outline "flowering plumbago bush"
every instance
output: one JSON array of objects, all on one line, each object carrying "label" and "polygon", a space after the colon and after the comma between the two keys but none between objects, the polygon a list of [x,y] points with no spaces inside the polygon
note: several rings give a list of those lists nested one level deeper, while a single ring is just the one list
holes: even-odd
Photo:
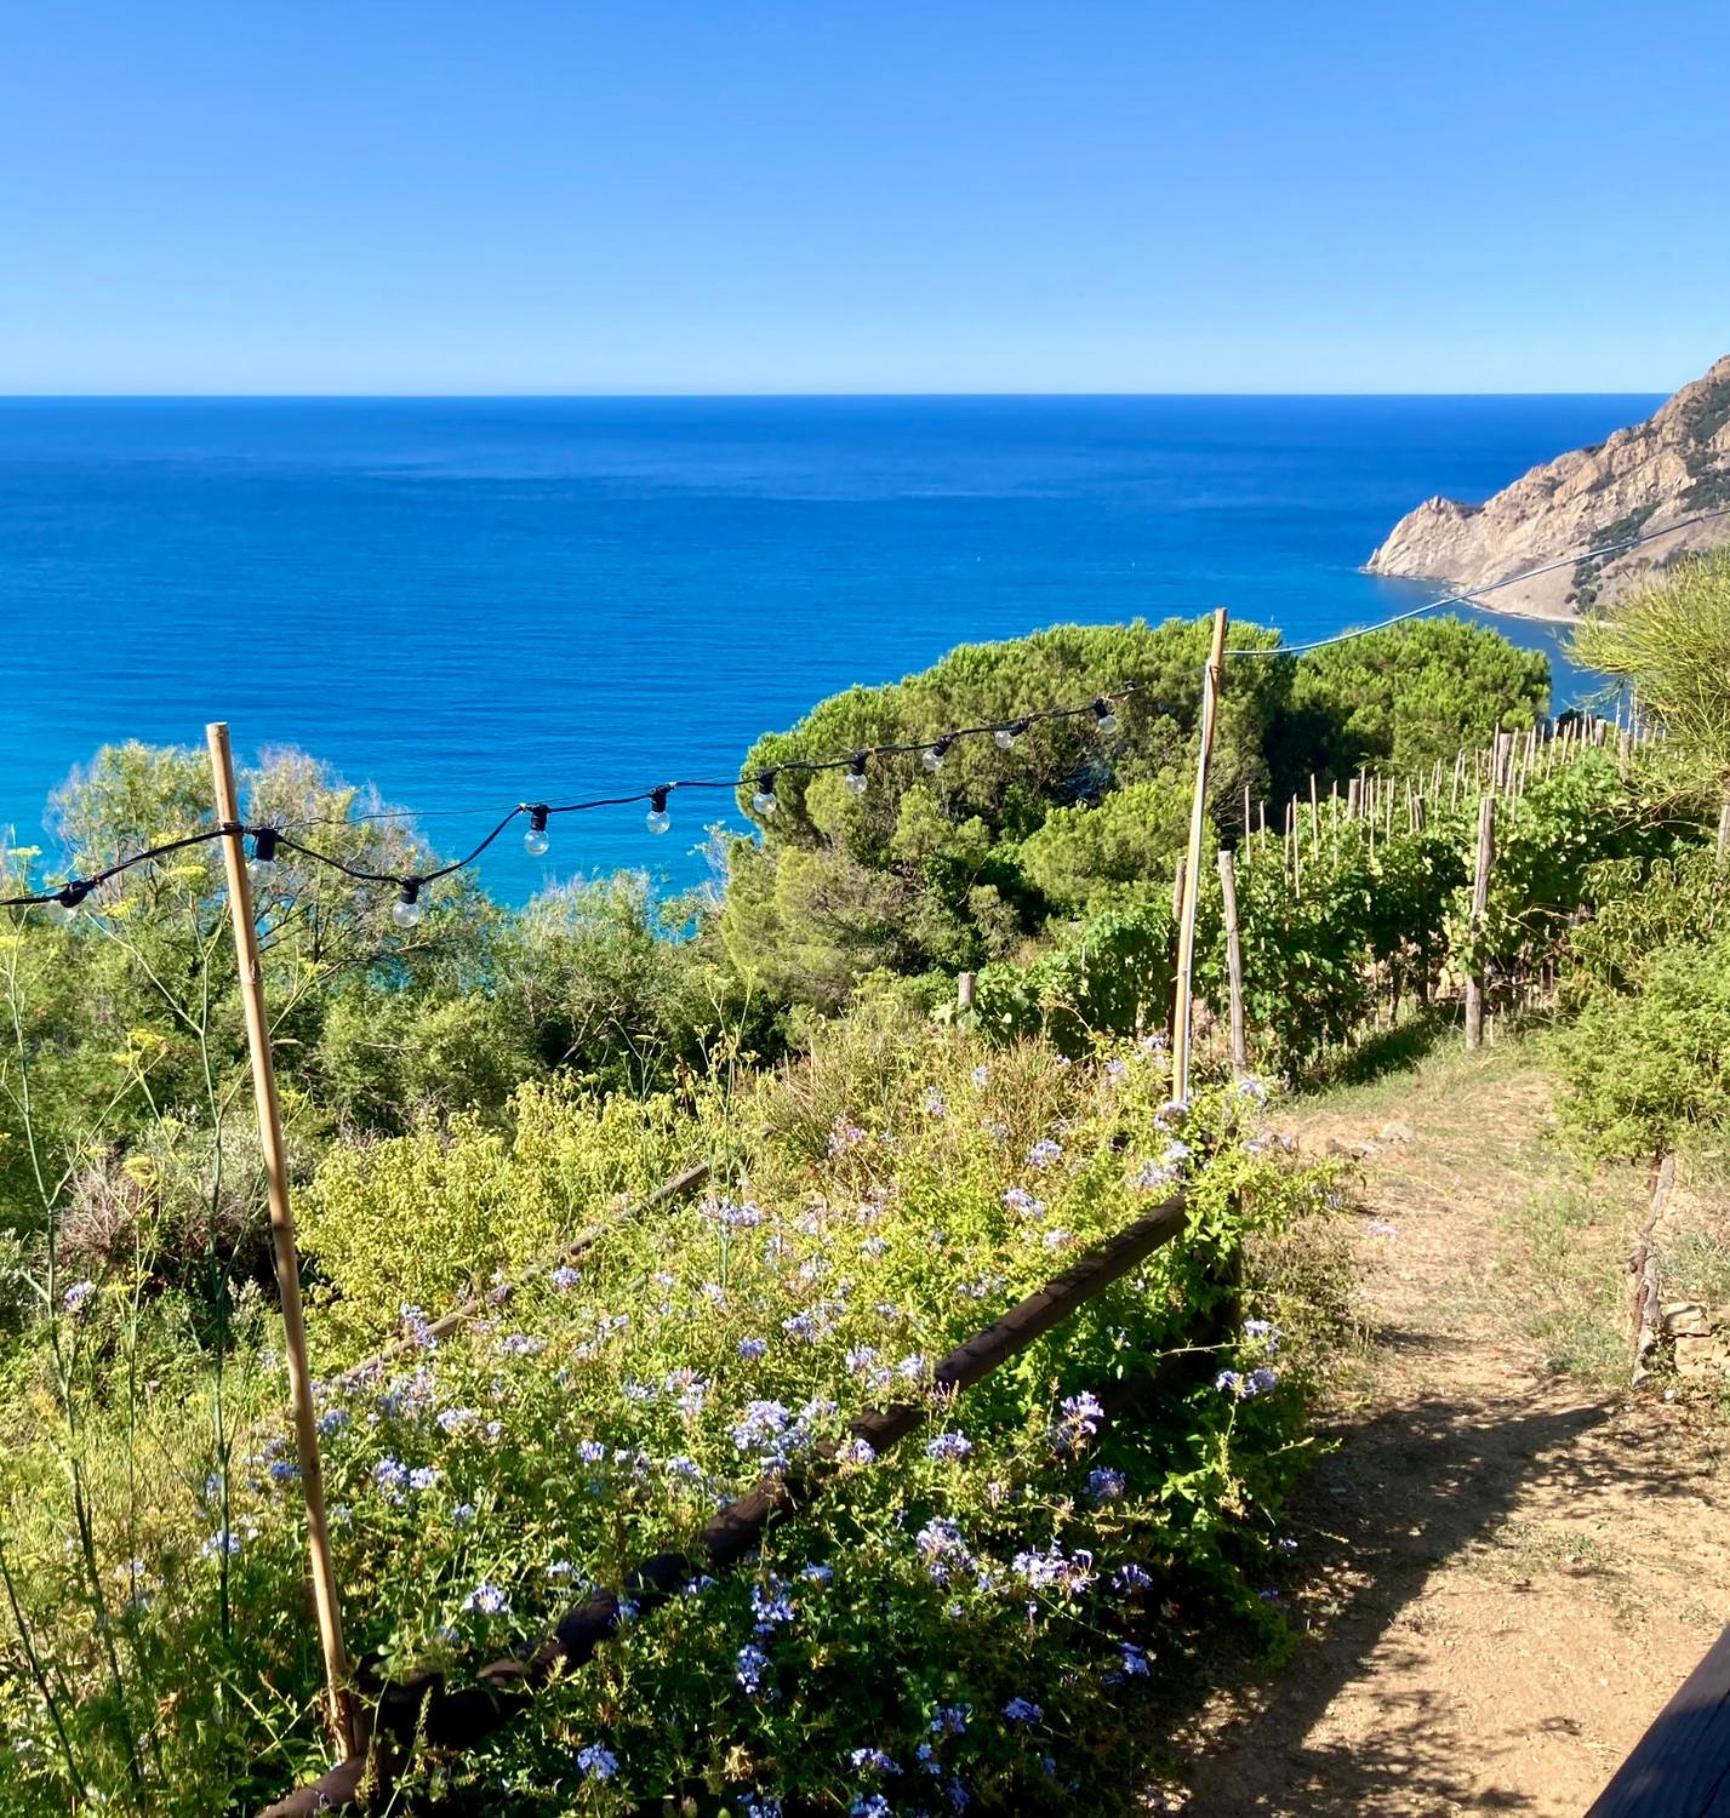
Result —
[{"label": "flowering plumbago bush", "polygon": [[[370,1309],[417,1341],[407,1356],[353,1370],[349,1354],[317,1358],[326,1486],[352,1652],[377,1654],[389,1676],[436,1666],[453,1681],[543,1632],[593,1587],[618,1590],[645,1555],[690,1547],[706,1519],[768,1474],[811,1470],[823,1488],[769,1528],[753,1561],[646,1614],[625,1605],[621,1633],[476,1757],[411,1764],[411,1777],[510,1790],[513,1811],[625,1811],[673,1795],[711,1812],[930,1812],[1035,1806],[1122,1784],[1145,1741],[1138,1703],[1159,1667],[1163,1600],[1198,1586],[1256,1618],[1285,1488],[1300,1460],[1305,1364],[1232,1282],[1242,1240],[1318,1203],[1326,1182],[1296,1172],[1263,1133],[1256,1083],[1208,1088],[1181,1110],[1159,1044],[1129,1044],[1073,1065],[1042,1044],[988,1052],[953,1032],[860,1025],[788,1074],[697,1105],[691,1134],[722,1160],[707,1198],[612,1223],[580,1263],[539,1270],[487,1316],[435,1343],[418,1303]],[[299,1481],[272,1370],[234,1376],[224,1459],[177,1440],[204,1386],[194,1370],[156,1385],[150,1493],[128,1493],[117,1461],[86,1479],[98,1553],[124,1658],[113,1676],[61,1546],[65,1510],[49,1511],[7,1548],[44,1672],[112,1699],[105,1719],[53,1706],[22,1675],[0,1678],[0,1715],[40,1810],[59,1809],[72,1773],[92,1782],[96,1727],[125,1722],[155,1810],[256,1796],[319,1766],[317,1656],[305,1602]],[[1180,1187],[1191,1205],[1184,1235],[962,1397],[938,1392],[932,1371],[946,1352]],[[384,1143],[349,1160],[322,1193],[324,1242],[344,1231],[345,1195],[384,1195],[413,1152]],[[881,1458],[848,1433],[860,1413],[904,1400],[925,1405],[925,1425]],[[498,1204],[544,1151],[545,1126],[522,1156],[478,1130]],[[112,1311],[86,1296],[64,1318],[94,1348]],[[39,1455],[0,1462],[0,1494],[44,1482]],[[356,1295],[389,1293],[389,1277],[355,1271]],[[255,1315],[241,1335],[256,1363],[268,1323]],[[123,1785],[114,1742],[102,1771]]]}]

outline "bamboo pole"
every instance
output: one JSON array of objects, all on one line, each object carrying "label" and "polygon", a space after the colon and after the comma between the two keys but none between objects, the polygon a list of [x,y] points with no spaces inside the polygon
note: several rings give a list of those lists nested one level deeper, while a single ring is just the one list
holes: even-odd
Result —
[{"label": "bamboo pole", "polygon": [[1206,817],[1206,793],[1220,686],[1228,613],[1223,607],[1215,611],[1209,658],[1203,674],[1202,705],[1197,770],[1189,834],[1179,943],[1173,1035],[1174,1098],[1185,1104],[1189,1098],[1192,1027],[1192,998],[1195,934],[1203,837]]},{"label": "bamboo pole", "polygon": [[1228,848],[1221,847],[1218,853],[1218,864],[1221,886],[1228,979],[1231,1056],[1235,1073],[1241,1077],[1249,1070],[1243,992],[1242,956],[1239,928],[1234,856]]},{"label": "bamboo pole", "polygon": [[[1484,918],[1487,912],[1489,886],[1494,854],[1495,795],[1487,791],[1480,801],[1477,850],[1472,901],[1471,930],[1474,947],[1481,937]],[[1484,978],[1481,957],[1474,951],[1466,982],[1465,1011],[1465,1036],[1467,1049],[1474,1052],[1483,1045]]]},{"label": "bamboo pole", "polygon": [[263,992],[261,965],[245,857],[232,753],[226,723],[212,723],[206,728],[219,823],[226,834],[222,845],[264,1165],[267,1172],[272,1251],[281,1304],[290,1399],[307,1520],[310,1572],[325,1668],[330,1724],[336,1738],[353,1756],[365,1752],[365,1733],[353,1701],[323,1495],[322,1475],[301,1299],[298,1256],[291,1204],[280,1107]]}]

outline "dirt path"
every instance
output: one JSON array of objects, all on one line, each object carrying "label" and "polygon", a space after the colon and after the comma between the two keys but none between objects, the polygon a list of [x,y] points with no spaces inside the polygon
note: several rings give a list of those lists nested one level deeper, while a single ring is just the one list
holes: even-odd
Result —
[{"label": "dirt path", "polygon": [[[1662,1394],[1630,1400],[1553,1370],[1535,1333],[1544,1296],[1545,1197],[1581,1191],[1541,1135],[1548,1108],[1547,1082],[1529,1061],[1494,1055],[1478,1066],[1454,1060],[1392,1086],[1345,1095],[1290,1120],[1306,1149],[1375,1140],[1391,1118],[1410,1126],[1365,1158],[1365,1218],[1357,1236],[1376,1341],[1360,1403],[1335,1412],[1337,1452],[1317,1469],[1294,1524],[1306,1566],[1292,1593],[1310,1637],[1269,1684],[1219,1700],[1200,1727],[1186,1816],[1501,1813],[1577,1818],[1730,1616],[1730,1473],[1716,1453],[1722,1429]],[[1612,1277],[1641,1197],[1637,1178],[1602,1186],[1583,1223],[1561,1231],[1561,1242],[1596,1250]]]}]

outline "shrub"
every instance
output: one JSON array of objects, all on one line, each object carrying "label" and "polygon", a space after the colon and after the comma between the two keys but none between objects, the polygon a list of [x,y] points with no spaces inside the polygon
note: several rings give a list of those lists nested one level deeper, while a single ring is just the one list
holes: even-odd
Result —
[{"label": "shrub", "polygon": [[1636,994],[1594,996],[1561,1040],[1561,1069],[1568,1088],[1563,1110],[1570,1129],[1588,1150],[1609,1156],[1652,1157],[1698,1127],[1722,1126],[1730,1114],[1730,940],[1721,936],[1710,945],[1676,941],[1653,952],[1640,967]]}]

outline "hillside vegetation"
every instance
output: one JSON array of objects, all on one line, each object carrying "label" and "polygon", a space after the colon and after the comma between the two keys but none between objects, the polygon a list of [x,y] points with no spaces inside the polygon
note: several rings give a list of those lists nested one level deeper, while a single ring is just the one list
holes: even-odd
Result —
[{"label": "hillside vegetation", "polygon": [[[403,1762],[406,1797],[510,1797],[512,1810],[816,1812],[1119,1807],[1144,1755],[1152,1661],[1191,1650],[1202,1611],[1278,1644],[1282,1618],[1259,1594],[1305,1445],[1305,1413],[1348,1324],[1331,1173],[1288,1156],[1262,1122],[1268,1091],[1371,1062],[1378,1047],[1441,1024],[1467,971],[1486,980],[1492,1011],[1559,1002],[1570,1020],[1571,1117],[1593,1145],[1635,1155],[1723,1130],[1728,1103],[1717,982],[1730,975],[1711,789],[1678,740],[1543,738],[1545,664],[1481,629],[1416,622],[1296,659],[1241,625],[1228,664],[1208,817],[1236,854],[1254,1076],[1237,1080],[1205,1028],[1201,1090],[1179,1106],[1168,1063],[1173,867],[1186,827],[1206,626],[1064,628],[952,656],[898,686],[841,694],[748,755],[759,837],[723,840],[717,889],[667,904],[629,875],[502,909],[465,873],[429,889],[418,928],[393,923],[387,893],[284,851],[258,874],[264,962],[298,1202],[335,1546],[352,1648],[376,1681],[436,1670],[458,1685],[594,1590],[622,1598],[617,1637],[478,1754]],[[32,911],[0,923],[0,1724],[15,1763],[5,1810],[244,1811],[326,1763],[296,1469],[286,1426],[238,992],[215,848],[197,846],[109,884],[68,925]],[[55,802],[64,857],[8,853],[9,883],[81,873],[211,820],[202,757],[129,745],[103,751]],[[934,1360],[1173,1192],[1189,1200],[1183,1235],[962,1398],[933,1386]],[[245,776],[249,822],[319,821],[322,847],[361,870],[422,874],[435,855],[309,758],[277,754]],[[772,1525],[748,1566],[632,1617],[631,1567],[693,1538],[727,1499],[818,1460],[829,1487]],[[781,768],[1089,700],[1133,685],[1108,725],[1085,716],[957,743],[934,771],[913,752],[871,757],[866,786]],[[1470,913],[1481,770],[1454,755],[1530,731],[1499,801],[1498,861],[1485,915]],[[1205,869],[1198,984],[1213,1016],[1225,1011],[1225,933],[1212,858]],[[917,1403],[925,1429],[880,1458],[857,1450],[848,1423],[892,1401]],[[1295,842],[1243,826],[1250,803],[1302,800]],[[437,1343],[428,1322],[477,1290],[492,1301]],[[707,1184],[641,1210],[645,1194],[697,1163]],[[1344,800],[1358,773],[1389,779],[1359,815]],[[954,1008],[960,970],[978,972],[973,1010]]]}]

